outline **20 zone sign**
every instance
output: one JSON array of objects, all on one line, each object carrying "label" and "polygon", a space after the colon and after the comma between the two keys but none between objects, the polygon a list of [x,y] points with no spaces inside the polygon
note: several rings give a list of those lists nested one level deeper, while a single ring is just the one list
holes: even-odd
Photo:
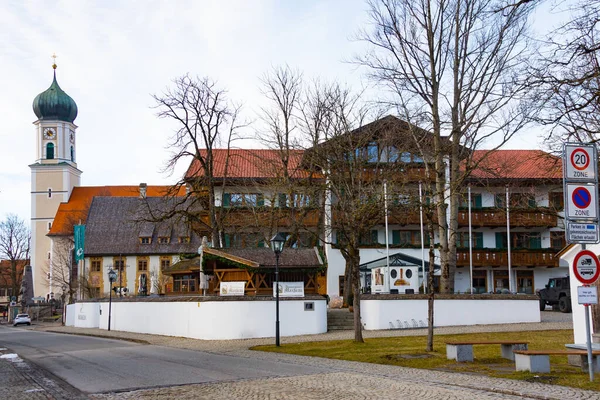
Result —
[{"label": "20 zone sign", "polygon": [[595,150],[593,146],[569,144],[565,146],[566,155],[565,153],[565,169],[566,174],[565,179],[571,179],[575,180],[593,182],[596,176],[596,170],[595,163],[591,162],[594,158]]}]

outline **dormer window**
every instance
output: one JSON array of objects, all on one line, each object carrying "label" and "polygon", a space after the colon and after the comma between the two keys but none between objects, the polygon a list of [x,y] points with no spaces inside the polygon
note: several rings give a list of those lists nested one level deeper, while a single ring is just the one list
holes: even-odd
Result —
[{"label": "dormer window", "polygon": [[158,243],[161,244],[169,244],[170,242],[170,238],[168,237],[158,237]]},{"label": "dormer window", "polygon": [[140,239],[140,244],[151,244],[151,238],[149,237],[142,237],[138,238]]},{"label": "dormer window", "polygon": [[191,242],[191,238],[189,236],[185,236],[183,237],[179,237],[178,239],[178,243],[189,243]]}]

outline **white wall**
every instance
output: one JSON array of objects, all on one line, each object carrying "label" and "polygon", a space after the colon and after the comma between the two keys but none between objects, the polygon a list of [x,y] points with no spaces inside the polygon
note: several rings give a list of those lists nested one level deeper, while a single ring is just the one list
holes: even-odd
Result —
[{"label": "white wall", "polygon": [[67,306],[67,319],[65,323],[68,326],[72,326],[82,328],[98,328],[100,321],[100,303],[75,303]]},{"label": "white wall", "polygon": [[[534,300],[447,300],[437,299],[434,303],[434,327],[447,326],[536,322],[540,322],[539,302]],[[417,323],[427,324],[427,299],[408,300],[361,300],[362,323],[366,330],[390,329],[390,321],[396,328],[399,322],[407,321],[412,327],[413,318]]]},{"label": "white wall", "polygon": [[[111,330],[185,337],[208,340],[275,337],[275,301],[243,301],[165,302],[113,302],[111,313]],[[326,300],[280,300],[280,336],[289,336],[325,333],[327,329]],[[87,319],[81,321],[76,318],[74,327],[84,327],[83,322],[93,320],[92,313],[99,317],[97,328],[108,329],[108,301],[100,303],[77,303],[78,308],[83,304],[94,306],[82,308]],[[304,311],[304,302],[314,302],[314,311]]]}]

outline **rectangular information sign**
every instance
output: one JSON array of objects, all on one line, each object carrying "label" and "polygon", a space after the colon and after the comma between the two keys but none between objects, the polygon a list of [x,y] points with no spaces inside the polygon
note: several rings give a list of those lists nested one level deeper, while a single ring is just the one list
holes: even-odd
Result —
[{"label": "rectangular information sign", "polygon": [[567,222],[567,241],[570,243],[598,243],[599,237],[599,227],[597,222],[583,223],[579,223]]},{"label": "rectangular information sign", "polygon": [[[279,297],[304,297],[304,282],[279,282]],[[275,298],[276,294],[275,289],[275,285],[273,285],[273,295]]]},{"label": "rectangular information sign", "polygon": [[593,286],[577,286],[578,298],[578,304],[598,304],[598,298],[597,287]]},{"label": "rectangular information sign", "polygon": [[220,296],[244,296],[245,292],[245,286],[246,282],[240,281],[242,282],[220,282]]}]

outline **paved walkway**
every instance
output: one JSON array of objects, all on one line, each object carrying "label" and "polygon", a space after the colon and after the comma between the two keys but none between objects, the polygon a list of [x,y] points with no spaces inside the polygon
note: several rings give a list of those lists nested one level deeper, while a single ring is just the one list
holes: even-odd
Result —
[{"label": "paved walkway", "polygon": [[[477,400],[496,399],[600,399],[600,392],[587,391],[547,384],[492,378],[476,375],[416,369],[275,353],[258,352],[249,350],[252,346],[272,343],[274,339],[261,339],[210,341],[94,329],[86,329],[48,325],[37,325],[33,329],[75,334],[82,334],[123,339],[156,345],[175,347],[225,354],[230,353],[250,359],[275,359],[291,363],[324,367],[331,371],[326,374],[238,381],[233,382],[157,388],[121,393],[110,393],[90,395],[95,399],[119,400],[124,399],[233,399],[244,400],[249,399],[314,400],[395,399]],[[477,332],[513,331],[562,329],[571,329],[571,324],[567,319],[557,318],[553,316],[545,322],[532,324],[495,325],[436,328],[436,334],[447,334]],[[318,335],[310,335],[282,338],[282,343],[347,339],[353,338],[353,331],[339,331]],[[407,330],[365,331],[364,338],[394,336],[413,336],[426,334],[424,329]]]},{"label": "paved walkway", "polygon": [[19,357],[6,348],[0,348],[0,400],[70,400],[83,399],[88,398],[80,393],[65,382]]}]

